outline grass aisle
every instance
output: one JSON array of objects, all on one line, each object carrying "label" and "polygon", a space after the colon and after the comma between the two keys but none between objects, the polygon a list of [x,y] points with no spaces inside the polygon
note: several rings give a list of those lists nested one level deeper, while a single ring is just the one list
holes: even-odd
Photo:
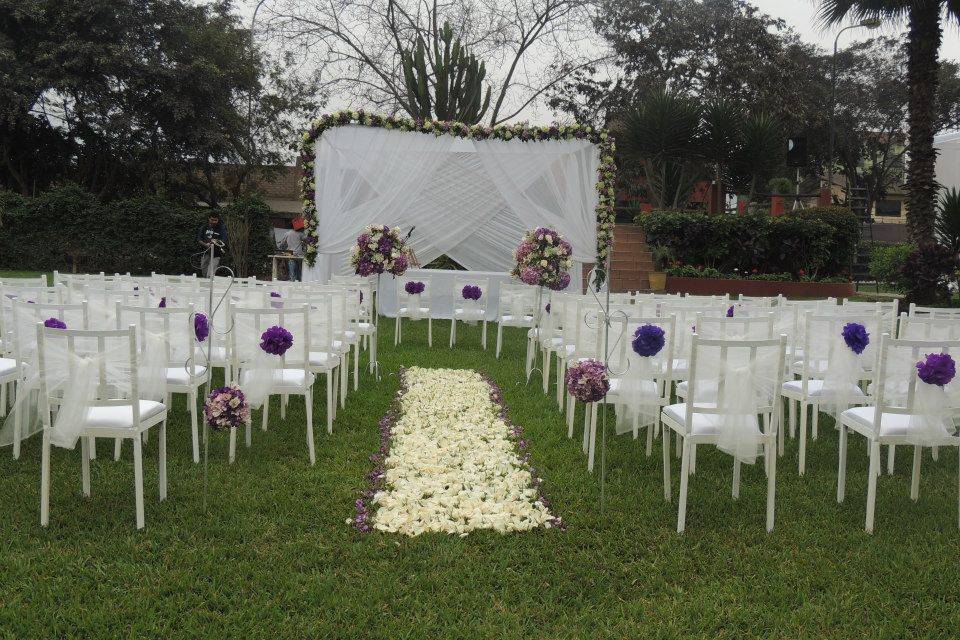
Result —
[{"label": "grass aisle", "polygon": [[[104,442],[92,467],[93,498],[81,499],[79,452],[54,452],[51,527],[38,527],[39,447],[35,438],[16,464],[0,449],[0,638],[78,637],[367,638],[788,638],[955,637],[960,624],[957,579],[960,562],[960,534],[956,526],[958,462],[954,451],[932,464],[926,455],[919,504],[909,501],[909,454],[898,455],[897,475],[879,478],[876,536],[863,534],[867,461],[862,440],[851,441],[846,504],[835,503],[837,436],[829,421],[821,421],[821,437],[809,447],[807,476],[796,476],[796,445],[792,440],[778,470],[777,521],[773,534],[763,533],[765,482],[756,466],[745,468],[740,502],[730,500],[730,459],[703,448],[691,483],[686,534],[675,534],[676,505],[663,503],[659,447],[648,460],[637,441],[611,438],[606,510],[601,514],[599,477],[587,473],[577,437],[571,441],[553,399],[522,383],[523,335],[509,330],[502,360],[480,350],[477,327],[466,327],[455,350],[446,348],[447,322],[438,322],[434,349],[426,348],[425,323],[406,324],[403,348],[393,348],[392,322],[383,322],[379,345],[384,378],[378,386],[366,378],[338,417],[332,437],[317,428],[317,466],[308,465],[301,400],[293,399],[285,423],[274,404],[269,433],[255,429],[253,449],[239,448],[236,465],[226,466],[227,439],[219,436],[212,445],[210,514],[201,510],[201,470],[190,462],[188,418],[179,396],[169,426],[169,499],[156,502],[156,439],[146,449],[146,531],[135,532],[132,461],[114,463]],[[506,535],[479,530],[466,538],[431,533],[415,538],[376,532],[362,536],[346,524],[379,440],[377,425],[398,388],[397,369],[412,365],[474,369],[489,374],[501,387],[513,422],[523,426],[534,443],[534,462],[568,531],[542,530]],[[317,405],[316,424],[324,425],[322,404]]]}]

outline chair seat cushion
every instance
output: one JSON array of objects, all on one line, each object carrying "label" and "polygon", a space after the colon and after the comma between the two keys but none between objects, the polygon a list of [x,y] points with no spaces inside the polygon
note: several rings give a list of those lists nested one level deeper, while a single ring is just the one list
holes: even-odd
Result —
[{"label": "chair seat cushion", "polygon": [[[93,406],[88,409],[85,428],[96,429],[120,429],[133,427],[133,406]],[[140,421],[144,422],[165,410],[164,403],[148,400],[139,400]]]},{"label": "chair seat cushion", "polygon": [[530,323],[534,320],[532,315],[517,316],[517,315],[508,314],[500,317],[500,322],[503,324],[508,324],[512,323],[517,324],[525,324]]},{"label": "chair seat cushion", "polygon": [[[708,436],[713,435],[718,435],[724,419],[723,415],[719,414],[711,414],[694,412],[692,418],[692,434]],[[681,424],[685,424],[687,409],[687,405],[683,403],[664,406],[663,413],[674,421]],[[750,425],[760,434],[760,429],[756,416],[749,416]]]},{"label": "chair seat cushion", "polygon": [[[410,313],[407,307],[400,307],[398,311],[399,315],[406,315]],[[429,307],[419,307],[420,313],[424,315],[429,314],[430,310]]]},{"label": "chair seat cushion", "polygon": [[311,351],[309,355],[310,363],[310,367],[329,367],[334,365],[339,361],[339,356],[331,353],[323,352],[317,352]]},{"label": "chair seat cushion", "polygon": [[355,324],[356,328],[359,333],[366,335],[373,333],[376,329],[376,324],[369,322],[362,321]]},{"label": "chair seat cushion", "polygon": [[17,371],[16,360],[8,358],[0,358],[0,378],[4,378],[8,376],[14,375]]},{"label": "chair seat cushion", "polygon": [[[876,406],[864,406],[845,410],[841,415],[842,422],[864,433],[874,432],[875,428],[875,422]],[[911,431],[911,415],[905,414],[883,413],[880,423],[880,438],[886,438],[907,437]],[[937,435],[942,436],[944,444],[956,444],[958,439],[951,434],[942,424],[937,430]]]},{"label": "chair seat cushion", "polygon": [[[170,385],[186,385],[190,384],[190,376],[187,369],[181,365],[177,367],[168,367],[166,370],[166,382]],[[206,373],[206,367],[198,365],[193,366],[193,380],[195,383],[202,380]]]},{"label": "chair seat cushion", "polygon": [[[640,389],[642,393],[657,393],[657,384],[652,380],[642,380],[640,383]],[[608,391],[608,396],[613,395],[617,395],[620,391],[623,382],[621,378],[610,378],[610,388]]]},{"label": "chair seat cushion", "polygon": [[[303,369],[282,369],[278,371],[278,377],[275,383],[275,388],[302,388],[312,385],[315,378],[312,373],[307,374],[305,384],[305,373]],[[250,372],[245,372],[241,377],[241,386],[250,381]]]},{"label": "chair seat cushion", "polygon": [[[834,388],[830,388],[824,389],[824,380],[812,379],[808,379],[807,384],[807,393],[808,397],[828,398],[838,396],[838,390]],[[840,395],[844,398],[861,397],[867,396],[856,384],[845,385],[840,391]],[[802,380],[790,380],[782,384],[782,390],[794,395],[798,395],[802,393]]]},{"label": "chair seat cushion", "polygon": [[[716,380],[708,379],[698,381],[697,386],[698,392],[696,400],[702,400],[704,396],[715,400],[717,392],[718,384]],[[685,380],[676,384],[676,393],[678,397],[686,397],[689,386],[689,382]],[[704,394],[702,398],[700,394]]]},{"label": "chair seat cushion", "polygon": [[455,309],[454,314],[457,318],[478,319],[484,319],[486,314],[485,309]]}]

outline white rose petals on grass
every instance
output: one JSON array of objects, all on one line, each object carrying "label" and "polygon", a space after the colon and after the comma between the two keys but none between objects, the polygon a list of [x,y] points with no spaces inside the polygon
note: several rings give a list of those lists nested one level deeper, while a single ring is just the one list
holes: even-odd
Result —
[{"label": "white rose petals on grass", "polygon": [[[508,426],[502,409],[491,396],[499,400],[499,390],[473,370],[409,368],[404,374],[405,391],[400,397],[396,418],[389,430],[389,447],[382,469],[379,487],[370,500],[372,515],[358,505],[364,522],[374,529],[414,536],[427,532],[438,532],[465,535],[476,529],[490,529],[504,533],[559,525],[538,489],[542,481],[531,472],[528,455],[519,456],[513,440],[522,430]],[[521,450],[527,446],[522,438],[519,442]]]}]

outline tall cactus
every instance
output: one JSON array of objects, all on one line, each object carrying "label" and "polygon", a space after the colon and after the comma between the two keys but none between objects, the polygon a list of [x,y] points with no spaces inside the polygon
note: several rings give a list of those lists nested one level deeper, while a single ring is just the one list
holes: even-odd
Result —
[{"label": "tall cactus", "polygon": [[[402,65],[407,94],[408,110],[411,116],[416,118],[458,121],[470,124],[478,123],[488,109],[490,100],[490,86],[483,92],[483,80],[485,76],[485,65],[467,51],[458,38],[454,40],[452,27],[446,21],[439,33],[433,36],[433,58],[430,64],[430,74],[427,69],[426,45],[422,37],[418,37],[415,46],[402,52]],[[433,97],[431,97],[431,74],[433,87]]]}]

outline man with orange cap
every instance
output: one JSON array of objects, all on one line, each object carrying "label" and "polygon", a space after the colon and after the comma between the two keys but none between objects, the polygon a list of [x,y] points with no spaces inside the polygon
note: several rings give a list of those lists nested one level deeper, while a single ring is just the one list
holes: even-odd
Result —
[{"label": "man with orange cap", "polygon": [[302,257],[304,253],[304,234],[305,222],[302,217],[295,217],[292,222],[292,227],[283,237],[280,244],[280,249],[291,254],[291,255],[301,257],[298,259],[288,259],[288,265],[289,279],[292,281],[300,281],[302,277]]}]

